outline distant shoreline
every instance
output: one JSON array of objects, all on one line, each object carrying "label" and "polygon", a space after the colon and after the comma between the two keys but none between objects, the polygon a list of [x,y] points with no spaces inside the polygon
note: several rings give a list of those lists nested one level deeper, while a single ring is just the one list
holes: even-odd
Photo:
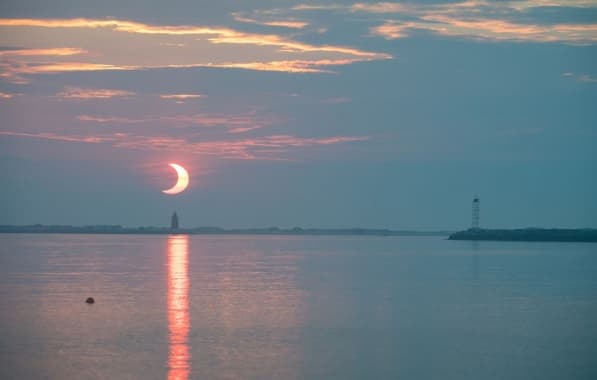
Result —
[{"label": "distant shoreline", "polygon": [[477,228],[458,232],[451,234],[448,239],[453,240],[490,241],[513,241],[536,242],[597,242],[597,229],[547,229],[537,228],[515,229],[481,229]]},{"label": "distant shoreline", "polygon": [[297,227],[289,229],[282,229],[277,227],[263,228],[231,229],[225,229],[218,227],[179,228],[175,229],[163,227],[124,227],[116,225],[77,226],[45,225],[36,224],[19,226],[5,225],[0,225],[0,233],[70,234],[119,234],[142,235],[162,235],[179,234],[202,235],[293,235],[316,236],[449,236],[452,232],[446,231],[414,231],[358,228],[336,229],[304,228]]}]

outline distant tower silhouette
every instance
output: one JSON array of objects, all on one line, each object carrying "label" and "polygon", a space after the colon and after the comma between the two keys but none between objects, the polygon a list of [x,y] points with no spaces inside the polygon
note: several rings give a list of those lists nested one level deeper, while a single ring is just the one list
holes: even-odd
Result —
[{"label": "distant tower silhouette", "polygon": [[176,212],[174,212],[171,218],[171,223],[170,228],[173,230],[175,230],[179,228],[179,220]]},{"label": "distant tower silhouette", "polygon": [[472,203],[472,229],[479,229],[480,223],[480,203],[479,198],[476,194],[475,196]]}]

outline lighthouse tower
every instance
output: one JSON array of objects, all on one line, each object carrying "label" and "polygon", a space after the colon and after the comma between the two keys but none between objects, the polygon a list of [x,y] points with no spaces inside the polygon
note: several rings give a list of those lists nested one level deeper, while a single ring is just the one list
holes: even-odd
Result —
[{"label": "lighthouse tower", "polygon": [[480,202],[479,197],[475,195],[475,196],[472,203],[472,229],[479,229],[480,223]]},{"label": "lighthouse tower", "polygon": [[179,227],[179,220],[176,212],[174,212],[171,218],[171,222],[170,227],[172,230],[177,230]]}]

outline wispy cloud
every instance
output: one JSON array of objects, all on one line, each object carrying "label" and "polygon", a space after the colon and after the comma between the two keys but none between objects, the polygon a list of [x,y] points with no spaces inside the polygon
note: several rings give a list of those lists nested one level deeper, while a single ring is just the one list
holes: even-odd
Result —
[{"label": "wispy cloud", "polygon": [[597,41],[597,24],[591,25],[558,24],[552,25],[539,25],[514,23],[506,20],[492,19],[463,20],[446,16],[424,16],[423,19],[431,23],[424,25],[427,29],[443,35],[476,37],[484,39],[501,40],[518,40],[540,42],[593,42]]},{"label": "wispy cloud", "polygon": [[76,99],[80,100],[99,99],[107,99],[117,97],[126,97],[135,95],[135,93],[129,91],[110,89],[96,89],[90,88],[70,87],[66,87],[63,91],[56,94],[56,96],[66,99]]},{"label": "wispy cloud", "polygon": [[199,94],[161,94],[160,98],[173,101],[178,104],[184,104],[188,101],[190,100],[194,100],[207,97],[207,95]]},{"label": "wispy cloud", "polygon": [[597,78],[592,77],[589,75],[582,75],[578,77],[578,79],[580,82],[591,83],[597,83]]},{"label": "wispy cloud", "polygon": [[266,20],[261,20],[249,17],[246,17],[239,13],[233,13],[232,15],[235,21],[246,23],[250,23],[259,25],[277,27],[281,27],[293,29],[302,29],[309,25],[309,23],[304,21],[300,21],[292,19],[284,20],[274,20],[270,19]]},{"label": "wispy cloud", "polygon": [[[124,20],[79,19],[0,19],[0,25],[4,32],[0,34],[0,46],[19,46],[23,49],[5,50],[0,57],[0,77],[17,82],[27,81],[24,76],[36,74],[81,71],[118,70],[137,70],[159,68],[179,68],[208,67],[290,72],[323,72],[322,66],[345,65],[361,61],[381,60],[392,58],[389,54],[369,51],[344,46],[311,44],[297,41],[275,34],[247,33],[228,28],[182,25],[153,25]],[[252,49],[238,49],[235,45],[244,45]],[[285,25],[297,27],[301,24],[296,23]]]},{"label": "wispy cloud", "polygon": [[[592,8],[596,7],[595,0],[522,0],[520,1],[508,1],[504,2],[504,5],[512,8],[518,10],[525,10],[534,8],[547,7],[551,7],[556,8],[560,7],[583,8]],[[487,0],[486,4],[490,4]]]},{"label": "wispy cloud", "polygon": [[68,135],[49,133],[30,133],[7,131],[0,131],[0,135],[51,140],[68,142],[91,143],[107,143],[114,147],[131,149],[161,151],[172,151],[231,159],[252,160],[275,160],[284,159],[283,155],[298,149],[303,149],[318,146],[326,146],[345,143],[366,141],[369,137],[357,136],[305,137],[299,137],[288,135],[274,135],[248,139],[220,140],[192,142],[187,139],[164,136],[147,136],[118,133],[91,136],[75,135]]},{"label": "wispy cloud", "polygon": [[283,154],[297,149],[353,142],[366,141],[368,137],[340,136],[321,138],[305,138],[287,135],[274,135],[254,139],[222,140],[199,142],[188,142],[187,140],[167,137],[135,138],[131,138],[115,143],[114,146],[127,148],[161,150],[170,150],[183,151],[188,153],[209,156],[214,156],[231,159],[260,160],[276,160],[283,159]]},{"label": "wispy cloud", "polygon": [[79,62],[52,63],[30,62],[4,62],[0,61],[0,77],[17,84],[26,84],[31,81],[23,75],[69,72],[102,71],[119,70],[127,70],[142,69],[139,67],[122,67],[104,64],[98,64]]},{"label": "wispy cloud", "polygon": [[25,137],[59,141],[72,142],[97,143],[114,141],[114,137],[101,136],[91,136],[69,135],[63,135],[51,133],[29,133],[9,131],[0,131],[0,135],[20,137]]},{"label": "wispy cloud", "polygon": [[346,10],[347,6],[346,5],[338,4],[299,4],[292,7],[291,10],[306,11],[337,10]]},{"label": "wispy cloud", "polygon": [[0,57],[6,58],[4,57],[27,56],[69,56],[83,54],[87,52],[81,49],[73,48],[43,48],[41,49],[16,49],[0,50]]},{"label": "wispy cloud", "polygon": [[[548,23],[543,20],[531,21],[530,12],[536,9],[549,7],[554,15],[563,8],[590,8],[597,9],[597,3],[588,0],[552,1],[544,0],[510,1],[467,0],[459,2],[443,3],[400,3],[388,2],[323,5],[301,5],[293,7],[293,11],[324,11],[367,14],[372,19],[383,17],[382,24],[370,28],[370,34],[390,40],[408,37],[415,30],[421,30],[445,36],[500,41],[557,42],[575,44],[591,44],[597,42],[597,23],[588,24],[569,22]],[[521,21],[521,14],[528,16]]]},{"label": "wispy cloud", "polygon": [[272,71],[281,72],[304,73],[313,73],[334,72],[330,69],[325,69],[325,67],[330,66],[348,65],[356,61],[351,59],[321,60],[313,61],[296,59],[298,60],[280,61],[258,62],[232,63],[212,65],[212,67],[227,68],[234,68],[247,69],[259,71]]},{"label": "wispy cloud", "polygon": [[116,117],[110,116],[104,117],[88,115],[80,115],[76,117],[79,121],[86,122],[100,123],[123,124],[133,124],[144,123],[150,120],[148,119],[136,119],[124,117]]},{"label": "wispy cloud", "polygon": [[253,112],[233,114],[200,113],[177,115],[146,116],[134,118],[130,117],[95,115],[81,115],[77,116],[77,121],[101,124],[108,124],[116,126],[121,125],[125,125],[144,124],[148,125],[152,124],[164,127],[172,127],[197,126],[210,128],[215,127],[221,127],[225,129],[229,129],[229,133],[239,133],[271,126],[280,120],[272,116],[267,115],[261,116]]},{"label": "wispy cloud", "polygon": [[10,99],[14,97],[19,95],[20,94],[10,93],[0,92],[0,99]]},{"label": "wispy cloud", "polygon": [[398,13],[411,13],[415,12],[417,8],[414,4],[404,3],[379,2],[377,3],[358,3],[348,6],[347,10],[354,12],[379,13],[379,14]]},{"label": "wispy cloud", "polygon": [[164,99],[183,100],[196,99],[208,97],[206,95],[200,94],[162,94],[161,93],[160,98]]},{"label": "wispy cloud", "polygon": [[402,22],[395,20],[389,20],[378,26],[371,28],[371,34],[380,36],[387,39],[394,39],[407,37],[410,30],[426,30],[440,35],[465,37],[498,41],[561,42],[580,43],[597,42],[597,24],[590,25],[557,24],[553,25],[521,24],[499,19],[484,19],[466,20],[440,15],[426,15],[421,17],[421,21],[413,22]]},{"label": "wispy cloud", "polygon": [[[390,2],[357,3],[346,5],[339,5],[324,7],[319,9],[338,10],[349,11],[354,13],[361,12],[386,15],[391,14],[403,14],[407,15],[428,14],[461,14],[488,13],[492,12],[506,14],[514,11],[519,12],[548,7],[553,8],[595,8],[597,6],[594,0],[529,0],[515,1],[473,0],[463,0],[465,1],[447,2],[406,2],[402,3]],[[302,8],[299,6],[294,9],[311,9],[308,7]]]},{"label": "wispy cloud", "polygon": [[404,38],[408,36],[408,30],[414,27],[416,27],[416,23],[409,22],[407,23],[402,23],[397,21],[391,20],[387,20],[383,24],[370,28],[370,34],[375,36],[379,36],[389,40],[395,39]]},{"label": "wispy cloud", "polygon": [[265,126],[259,125],[254,125],[256,126],[244,127],[238,127],[230,129],[228,132],[232,134],[246,133],[247,132],[263,128]]},{"label": "wispy cloud", "polygon": [[589,83],[597,83],[597,78],[590,76],[592,75],[586,74],[578,74],[571,72],[566,72],[562,74],[563,77],[567,77],[572,79],[578,82]]}]

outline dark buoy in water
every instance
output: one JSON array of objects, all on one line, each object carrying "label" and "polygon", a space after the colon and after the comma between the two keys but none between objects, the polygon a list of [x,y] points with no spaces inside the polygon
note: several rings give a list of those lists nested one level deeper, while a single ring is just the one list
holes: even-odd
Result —
[{"label": "dark buoy in water", "polygon": [[85,302],[88,304],[93,304],[95,302],[93,297],[88,297]]}]

